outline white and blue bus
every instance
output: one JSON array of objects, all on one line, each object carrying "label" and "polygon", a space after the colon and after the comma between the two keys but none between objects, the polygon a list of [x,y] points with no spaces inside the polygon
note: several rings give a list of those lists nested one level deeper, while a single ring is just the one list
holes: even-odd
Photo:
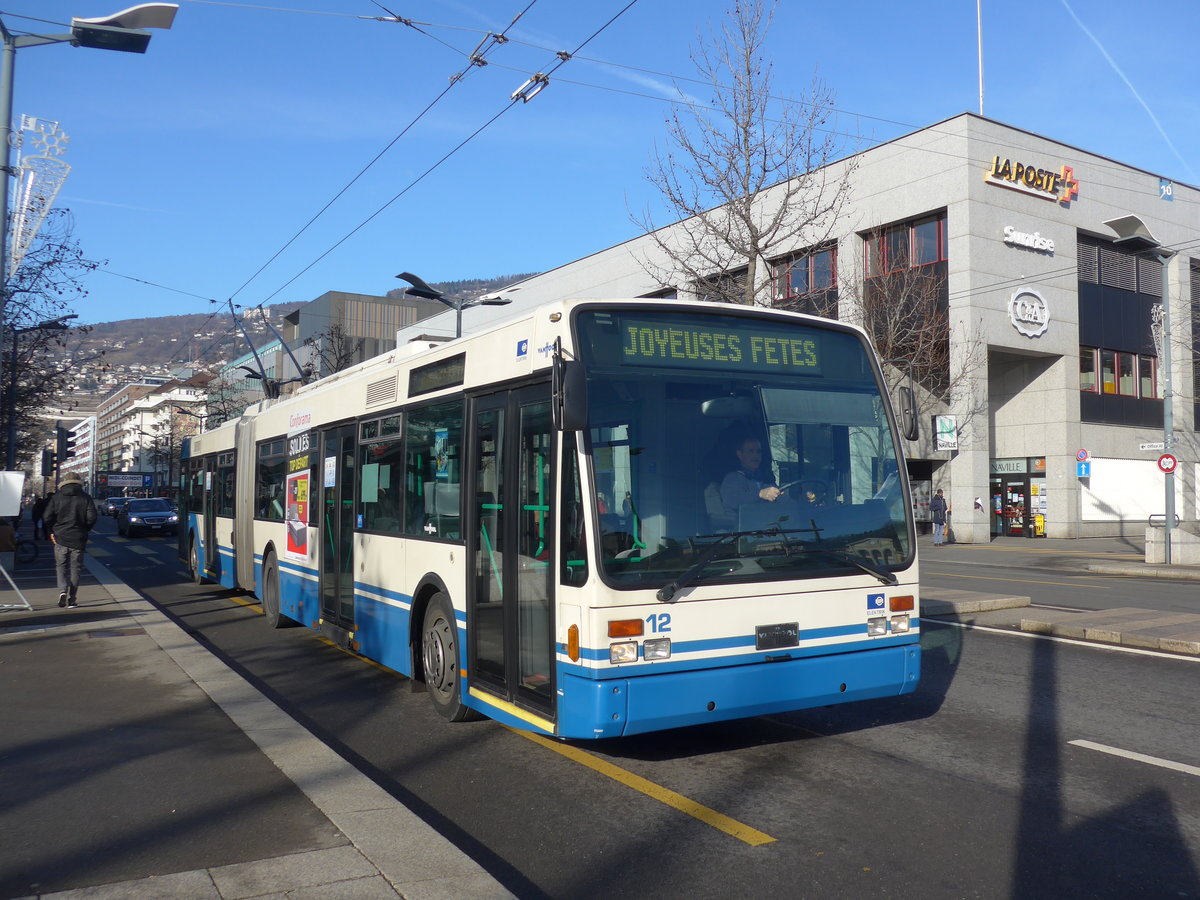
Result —
[{"label": "white and blue bus", "polygon": [[[920,670],[918,575],[914,527],[897,423],[876,356],[860,328],[788,312],[682,301],[613,300],[552,303],[451,342],[406,346],[247,410],[241,417],[191,439],[183,454],[181,551],[196,578],[255,593],[271,626],[301,623],[359,655],[424,683],[437,710],[452,721],[484,715],[512,726],[566,738],[611,737],[912,692]],[[738,450],[758,444],[762,468],[740,476]],[[747,499],[730,489],[739,476],[775,489]]]}]

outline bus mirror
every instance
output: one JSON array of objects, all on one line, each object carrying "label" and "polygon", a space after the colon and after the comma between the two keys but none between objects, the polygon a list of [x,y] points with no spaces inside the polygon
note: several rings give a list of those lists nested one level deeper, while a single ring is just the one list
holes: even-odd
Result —
[{"label": "bus mirror", "polygon": [[554,372],[554,395],[552,405],[555,429],[566,431],[576,431],[586,427],[587,419],[587,385],[585,371],[579,362],[568,362],[560,356],[555,359]]},{"label": "bus mirror", "polygon": [[915,441],[919,434],[919,429],[914,391],[911,387],[903,386],[898,389],[899,405],[899,416],[902,435],[907,441]]},{"label": "bus mirror", "polygon": [[586,427],[587,417],[587,387],[585,371],[578,361],[567,362],[562,347],[561,338],[555,338],[552,356],[552,416],[555,429],[563,431],[576,431]]}]

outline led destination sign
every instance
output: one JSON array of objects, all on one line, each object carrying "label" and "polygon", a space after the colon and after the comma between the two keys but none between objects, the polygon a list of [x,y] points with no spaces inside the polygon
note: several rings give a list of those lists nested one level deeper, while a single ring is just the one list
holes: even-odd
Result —
[{"label": "led destination sign", "polygon": [[805,374],[821,374],[820,342],[812,333],[785,334],[774,328],[757,327],[753,322],[735,323],[725,318],[718,327],[706,327],[692,323],[676,325],[662,319],[651,320],[624,318],[620,320],[621,364],[628,365],[662,366]]}]

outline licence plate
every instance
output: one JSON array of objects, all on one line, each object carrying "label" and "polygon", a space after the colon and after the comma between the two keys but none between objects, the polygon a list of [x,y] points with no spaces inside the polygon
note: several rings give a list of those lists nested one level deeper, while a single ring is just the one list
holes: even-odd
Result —
[{"label": "licence plate", "polygon": [[791,622],[760,626],[756,626],[756,650],[766,650],[798,646],[799,640],[799,633],[798,622]]}]

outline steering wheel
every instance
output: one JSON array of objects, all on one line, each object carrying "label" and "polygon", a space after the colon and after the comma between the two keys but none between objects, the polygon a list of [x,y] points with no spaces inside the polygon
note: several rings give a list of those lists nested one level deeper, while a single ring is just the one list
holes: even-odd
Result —
[{"label": "steering wheel", "polygon": [[827,481],[820,479],[801,479],[785,484],[781,490],[787,490],[793,487],[799,487],[800,495],[793,498],[798,502],[803,502],[807,499],[805,495],[810,491],[814,494],[816,505],[822,505],[830,501],[832,485]]}]

